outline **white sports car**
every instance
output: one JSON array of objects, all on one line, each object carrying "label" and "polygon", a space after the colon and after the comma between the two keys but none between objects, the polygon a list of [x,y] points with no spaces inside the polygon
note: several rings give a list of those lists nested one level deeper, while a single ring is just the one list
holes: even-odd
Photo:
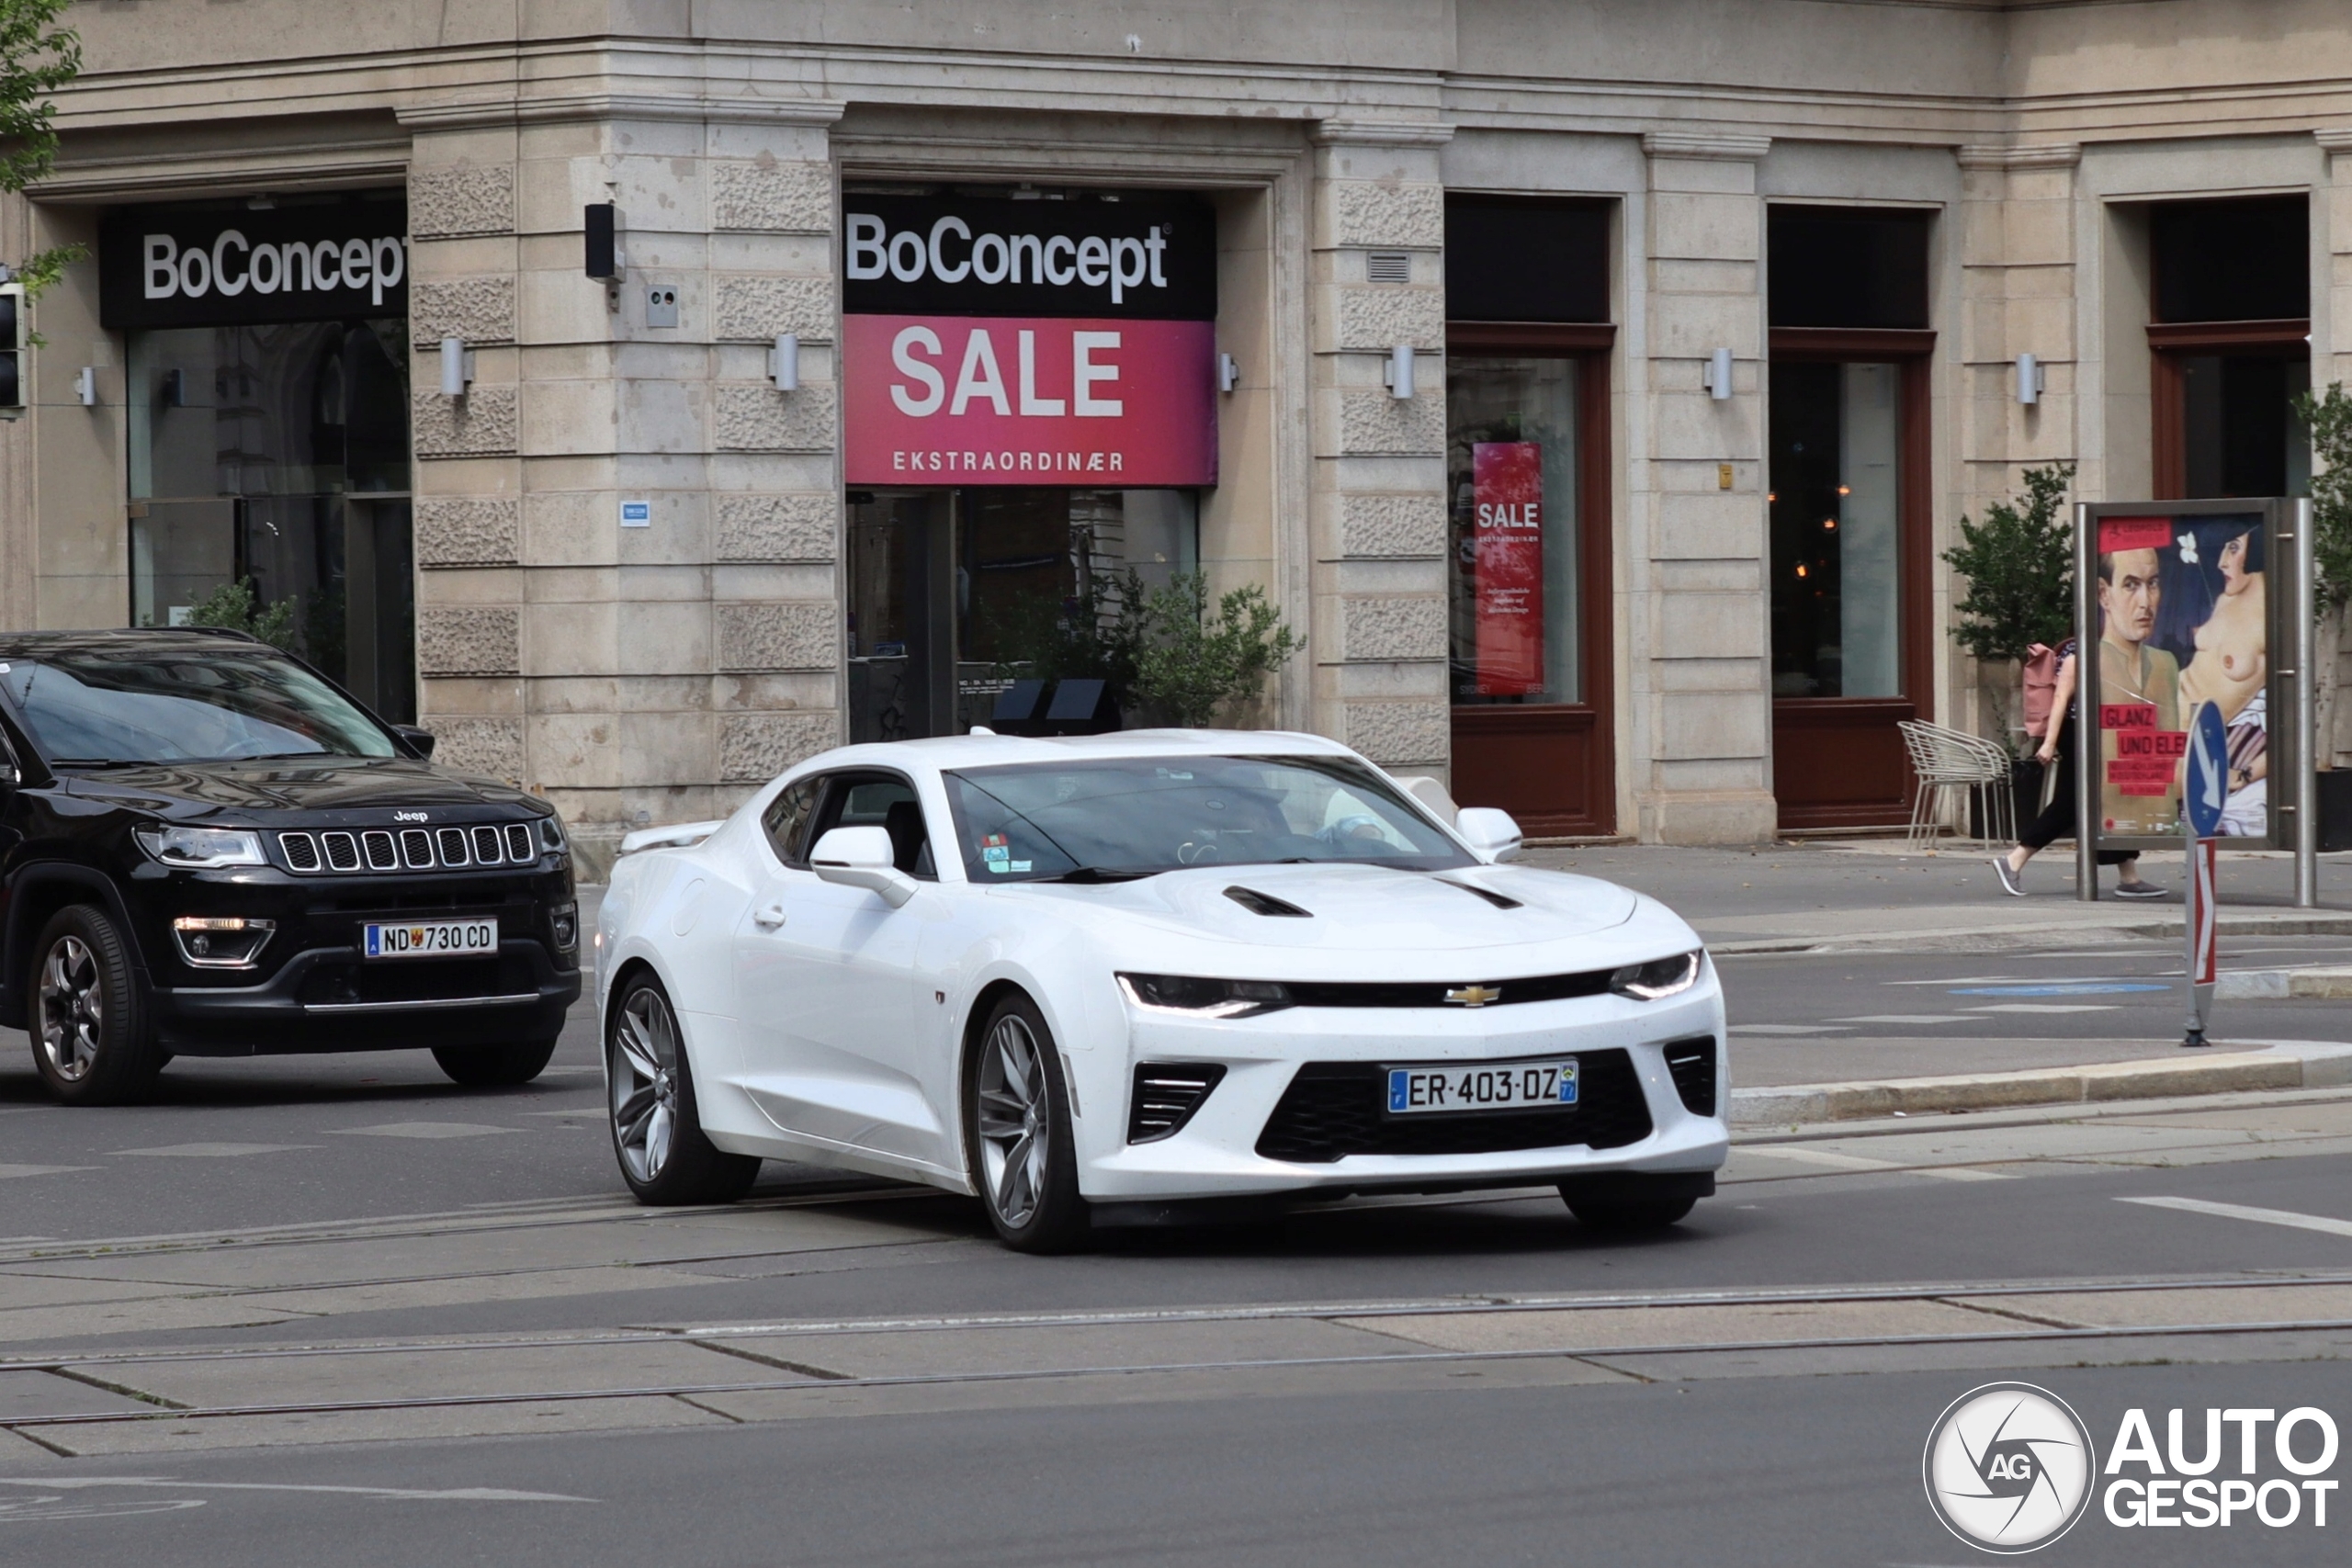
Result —
[{"label": "white sports car", "polygon": [[1306,734],[1142,731],[1057,740],[974,736],[838,749],[797,765],[725,820],[633,835],[603,902],[595,959],[614,1143],[628,1186],[647,1203],[726,1201],[744,1193],[763,1156],[816,1162],[978,1193],[1002,1240],[1026,1251],[1071,1247],[1091,1224],[1175,1219],[1204,1201],[1556,1184],[1579,1220],[1611,1227],[1670,1225],[1710,1192],[1727,1151],[1724,1012],[1716,974],[1689,925],[1652,899],[1585,877],[1510,864],[1520,832],[1503,812],[1464,808],[1455,822],[1340,744]]}]

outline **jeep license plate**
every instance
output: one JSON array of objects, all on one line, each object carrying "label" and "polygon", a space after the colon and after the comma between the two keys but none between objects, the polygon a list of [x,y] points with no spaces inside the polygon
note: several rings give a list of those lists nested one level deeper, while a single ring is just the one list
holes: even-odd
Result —
[{"label": "jeep license plate", "polygon": [[368,922],[362,925],[363,951],[367,959],[455,957],[493,954],[499,950],[498,924],[494,919],[423,921],[394,924]]},{"label": "jeep license plate", "polygon": [[1526,1061],[1397,1066],[1387,1068],[1387,1112],[1392,1115],[1555,1108],[1576,1105],[1578,1099],[1578,1063],[1574,1057]]}]

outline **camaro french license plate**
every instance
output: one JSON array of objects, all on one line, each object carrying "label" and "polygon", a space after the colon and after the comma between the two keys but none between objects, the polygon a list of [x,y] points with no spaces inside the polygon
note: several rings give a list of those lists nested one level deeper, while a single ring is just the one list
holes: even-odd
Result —
[{"label": "camaro french license plate", "polygon": [[1394,1066],[1387,1069],[1387,1110],[1391,1115],[1528,1109],[1575,1105],[1578,1097],[1578,1063],[1574,1057],[1514,1062]]},{"label": "camaro french license plate", "polygon": [[420,958],[473,956],[496,953],[499,946],[498,925],[494,919],[421,921],[396,924],[369,922],[363,925],[363,950],[367,959]]}]

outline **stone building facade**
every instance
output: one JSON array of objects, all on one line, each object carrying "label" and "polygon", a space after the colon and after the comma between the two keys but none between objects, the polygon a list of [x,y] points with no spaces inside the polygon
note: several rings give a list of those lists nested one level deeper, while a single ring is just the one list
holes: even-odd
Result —
[{"label": "stone building facade", "polygon": [[[1261,583],[1308,640],[1257,716],[1339,737],[1388,767],[1451,775],[1458,795],[1513,806],[1542,832],[1719,844],[1886,819],[1884,784],[1838,790],[1883,761],[1897,713],[1989,727],[1981,683],[1948,636],[1954,529],[2042,462],[2074,462],[2082,500],[2180,493],[2198,475],[2199,375],[2254,386],[2308,333],[2302,377],[2324,386],[2352,356],[2352,29],[2333,0],[1347,0],[1245,10],[1201,0],[1046,8],[988,0],[955,8],[528,0],[501,7],[145,1],[75,7],[86,69],[59,101],[63,149],[52,176],[0,209],[0,257],[73,240],[103,253],[110,215],[187,207],[272,211],[361,194],[405,202],[406,480],[371,480],[374,616],[414,643],[371,656],[379,707],[410,706],[452,762],[544,788],[593,847],[635,824],[715,815],[786,764],[850,736],[860,648],[848,561],[862,491],[844,482],[845,379],[884,370],[843,363],[843,214],[862,192],[976,190],[1074,199],[1177,192],[1215,210],[1216,346],[1235,367],[1215,400],[1216,482],[1188,491],[1185,553],[1217,588]],[[28,415],[0,429],[0,622],[100,626],[178,608],[154,552],[175,548],[143,445],[189,407],[169,343],[108,325],[99,253],[40,303]],[[1508,680],[1477,667],[1488,608],[1461,577],[1472,445],[1542,426],[1575,466],[1544,472],[1550,507],[1574,520],[1550,545],[1551,664]],[[2304,298],[2248,350],[2210,322],[2158,333],[2151,273],[2172,207],[2300,202]],[[1792,632],[1779,499],[1798,398],[1819,396],[1849,454],[1883,446],[1883,515],[1854,506],[1835,632]],[[1898,324],[1801,319],[1802,265],[1883,268]],[[252,479],[216,486],[241,571],[276,512]],[[583,210],[613,206],[627,261],[613,287],[582,272]],[[1590,299],[1499,320],[1478,300],[1487,279]],[[440,391],[443,339],[471,355],[462,396]],[[780,333],[797,343],[797,386],[779,391],[771,361]],[[215,424],[227,429],[237,367],[219,359]],[[1574,267],[1549,248],[1564,222],[1591,242]],[[1528,402],[1473,429],[1469,405],[1499,398]],[[2042,367],[2038,401],[2018,401],[2018,355]]]}]

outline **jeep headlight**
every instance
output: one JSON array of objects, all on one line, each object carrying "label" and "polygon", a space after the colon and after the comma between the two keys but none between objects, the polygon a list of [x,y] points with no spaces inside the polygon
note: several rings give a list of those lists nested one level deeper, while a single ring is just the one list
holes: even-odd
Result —
[{"label": "jeep headlight", "polygon": [[267,864],[257,833],[246,830],[175,826],[139,829],[135,836],[151,857],[171,867],[195,869]]}]

